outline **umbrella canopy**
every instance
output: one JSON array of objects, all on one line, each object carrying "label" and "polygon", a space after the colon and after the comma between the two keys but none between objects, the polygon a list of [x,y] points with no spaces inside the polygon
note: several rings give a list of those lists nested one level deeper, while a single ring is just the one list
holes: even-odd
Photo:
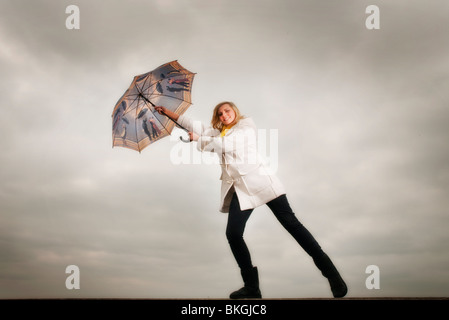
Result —
[{"label": "umbrella canopy", "polygon": [[[140,152],[146,147],[152,143],[170,134],[177,123],[172,119],[165,115],[159,114],[154,108],[154,106],[162,106],[178,114],[183,114],[191,105],[191,91],[193,79],[195,74],[182,67],[176,60],[163,65],[147,73],[135,76],[130,86],[116,104],[112,114],[112,130],[113,146],[119,146],[135,150]],[[187,130],[180,126],[182,129]]]}]

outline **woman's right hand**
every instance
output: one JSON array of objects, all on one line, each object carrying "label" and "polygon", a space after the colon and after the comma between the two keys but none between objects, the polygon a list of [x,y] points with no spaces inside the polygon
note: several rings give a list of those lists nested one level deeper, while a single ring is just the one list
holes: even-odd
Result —
[{"label": "woman's right hand", "polygon": [[154,107],[156,111],[160,114],[165,114],[167,113],[167,109],[165,107],[161,106],[156,106]]}]

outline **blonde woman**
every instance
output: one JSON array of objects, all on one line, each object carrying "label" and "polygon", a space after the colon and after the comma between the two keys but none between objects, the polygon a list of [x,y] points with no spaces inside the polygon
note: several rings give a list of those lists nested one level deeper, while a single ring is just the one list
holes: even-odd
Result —
[{"label": "blonde woman", "polygon": [[268,206],[282,225],[311,257],[318,268],[328,280],[334,297],[344,297],[347,292],[347,287],[333,263],[311,234],[299,221],[289,205],[283,185],[275,175],[269,173],[257,153],[256,127],[252,119],[241,115],[239,110],[233,102],[226,101],[218,104],[214,109],[210,128],[193,125],[193,121],[184,115],[179,115],[161,106],[155,107],[160,114],[164,113],[189,130],[190,141],[197,141],[197,146],[200,151],[217,153],[221,160],[222,176],[220,212],[228,213],[226,234],[230,247],[239,267],[244,284],[242,288],[231,293],[230,299],[258,298],[262,297],[259,286],[258,268],[252,265],[250,253],[243,237],[246,222],[255,208],[265,204]]}]

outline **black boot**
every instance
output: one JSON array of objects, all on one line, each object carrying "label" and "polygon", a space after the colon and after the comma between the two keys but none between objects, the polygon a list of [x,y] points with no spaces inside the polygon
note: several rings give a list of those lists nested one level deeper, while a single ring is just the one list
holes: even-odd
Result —
[{"label": "black boot", "polygon": [[346,285],[344,281],[340,275],[338,271],[328,256],[324,253],[318,257],[314,257],[313,259],[316,265],[322,273],[328,280],[330,284],[331,290],[335,298],[341,298],[346,295],[348,290]]},{"label": "black boot", "polygon": [[261,293],[259,287],[259,283],[258,272],[257,267],[253,267],[253,268],[245,270],[241,270],[241,274],[244,281],[244,287],[230,294],[230,299],[248,299],[261,298]]}]

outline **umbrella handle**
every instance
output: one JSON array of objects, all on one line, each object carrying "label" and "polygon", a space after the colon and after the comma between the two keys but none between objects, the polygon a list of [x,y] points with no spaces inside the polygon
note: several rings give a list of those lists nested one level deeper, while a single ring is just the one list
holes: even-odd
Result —
[{"label": "umbrella handle", "polygon": [[180,140],[186,143],[190,143],[192,141],[189,139],[184,139],[181,135],[180,138],[179,136]]}]

